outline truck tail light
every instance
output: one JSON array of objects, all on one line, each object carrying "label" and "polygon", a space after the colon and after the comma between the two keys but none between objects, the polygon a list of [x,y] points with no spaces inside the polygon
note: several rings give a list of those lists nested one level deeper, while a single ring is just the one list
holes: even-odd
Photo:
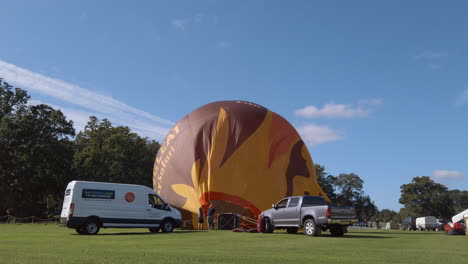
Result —
[{"label": "truck tail light", "polygon": [[74,203],[71,203],[69,209],[69,213],[68,218],[72,218],[73,217],[74,207]]},{"label": "truck tail light", "polygon": [[329,218],[331,217],[331,208],[328,208],[326,212],[326,217]]}]

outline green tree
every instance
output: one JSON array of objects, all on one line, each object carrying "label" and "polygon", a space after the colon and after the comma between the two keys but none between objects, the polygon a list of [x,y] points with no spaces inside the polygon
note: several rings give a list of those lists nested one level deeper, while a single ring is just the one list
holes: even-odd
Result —
[{"label": "green tree", "polygon": [[348,174],[342,173],[336,177],[335,184],[337,191],[338,189],[337,202],[341,205],[352,205],[363,197],[364,192],[363,191],[363,187],[364,181],[357,175],[353,173]]},{"label": "green tree", "polygon": [[394,216],[394,220],[400,223],[403,223],[404,219],[408,217],[419,217],[420,215],[416,213],[409,208],[401,208],[398,213]]},{"label": "green tree", "polygon": [[397,214],[398,213],[394,211],[389,209],[384,209],[380,211],[379,211],[377,215],[377,220],[378,218],[379,222],[388,222],[394,220],[396,220],[395,217]]},{"label": "green tree", "polygon": [[152,172],[155,157],[160,146],[158,142],[141,137],[131,131],[128,127],[120,126],[115,127],[106,119],[100,120],[92,115],[85,129],[78,134],[75,140],[74,166],[76,171],[77,179],[84,180],[127,183],[140,184],[152,187]]},{"label": "green tree", "polygon": [[453,208],[447,187],[439,183],[436,183],[427,176],[413,178],[412,183],[401,185],[401,197],[398,201],[411,211],[415,213],[419,216],[434,216],[440,218],[450,218],[453,214]]},{"label": "green tree", "polygon": [[0,179],[2,183],[0,187],[0,212],[12,211],[18,216],[39,215],[49,208],[46,206],[56,206],[62,195],[64,184],[68,181],[72,171],[73,148],[68,137],[74,136],[73,121],[67,121],[62,112],[44,104],[28,106],[29,97],[26,91],[19,88],[13,90],[12,86],[0,79]]},{"label": "green tree", "polygon": [[452,203],[454,211],[455,214],[463,211],[464,210],[468,209],[468,191],[463,191],[456,189],[448,191],[448,194]]},{"label": "green tree", "polygon": [[332,202],[336,201],[335,187],[334,186],[336,181],[336,177],[333,176],[326,173],[325,170],[324,166],[318,164],[314,164],[317,178],[317,181],[319,185]]}]

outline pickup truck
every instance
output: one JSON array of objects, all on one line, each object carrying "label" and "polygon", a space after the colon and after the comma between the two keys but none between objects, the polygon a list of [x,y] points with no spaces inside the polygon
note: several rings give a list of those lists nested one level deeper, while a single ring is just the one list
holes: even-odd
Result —
[{"label": "pickup truck", "polygon": [[307,196],[297,196],[287,197],[281,200],[270,209],[262,212],[260,216],[262,219],[262,232],[267,233],[272,233],[274,229],[286,229],[288,233],[297,233],[298,229],[303,227],[305,235],[312,236],[319,236],[322,231],[330,230],[331,236],[343,236],[347,229],[347,227],[357,221],[354,207],[344,206],[328,206],[323,197],[317,196]]}]

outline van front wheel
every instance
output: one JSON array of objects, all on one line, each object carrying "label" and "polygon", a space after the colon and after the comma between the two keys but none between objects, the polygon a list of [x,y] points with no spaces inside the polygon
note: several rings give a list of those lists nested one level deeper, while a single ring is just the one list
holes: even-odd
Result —
[{"label": "van front wheel", "polygon": [[94,235],[98,233],[100,228],[99,223],[95,220],[89,220],[85,225],[84,227],[86,234],[93,235]]},{"label": "van front wheel", "polygon": [[172,221],[168,220],[167,220],[165,221],[161,224],[161,228],[162,232],[167,233],[173,232],[174,228]]}]

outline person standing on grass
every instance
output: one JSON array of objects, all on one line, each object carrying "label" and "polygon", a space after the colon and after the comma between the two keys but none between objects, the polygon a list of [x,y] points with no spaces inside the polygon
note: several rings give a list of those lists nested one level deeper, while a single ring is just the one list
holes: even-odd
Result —
[{"label": "person standing on grass", "polygon": [[213,207],[213,205],[214,204],[210,203],[210,207],[209,207],[207,215],[208,215],[208,230],[214,230],[215,225],[214,224],[214,215],[216,211]]},{"label": "person standing on grass", "polygon": [[203,230],[204,219],[203,206],[200,206],[198,213],[198,228],[199,230]]}]

